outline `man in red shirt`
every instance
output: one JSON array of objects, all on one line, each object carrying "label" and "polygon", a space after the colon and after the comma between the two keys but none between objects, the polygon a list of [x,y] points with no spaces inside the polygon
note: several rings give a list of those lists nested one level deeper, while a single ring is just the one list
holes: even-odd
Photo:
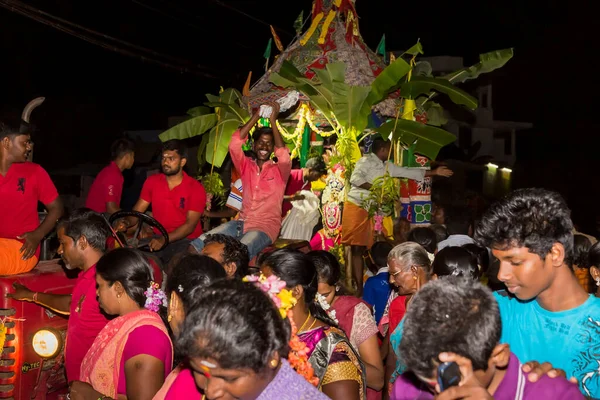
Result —
[{"label": "man in red shirt", "polygon": [[284,195],[284,201],[282,207],[282,217],[285,217],[292,208],[291,201],[298,200],[303,200],[304,198],[300,193],[302,190],[311,190],[311,183],[318,180],[322,177],[327,174],[327,167],[322,158],[315,157],[308,160],[304,168],[296,169],[291,170],[290,176],[286,188]]},{"label": "man in red shirt", "polygon": [[133,142],[127,139],[121,138],[114,142],[111,147],[111,163],[107,166],[98,174],[91,187],[87,197],[85,206],[99,213],[106,213],[110,215],[120,210],[120,204],[123,185],[124,180],[122,171],[132,168],[134,161],[134,152],[135,148]]},{"label": "man in red shirt", "polygon": [[[262,250],[277,239],[281,225],[281,208],[286,184],[288,180],[291,168],[291,161],[289,152],[276,126],[276,121],[279,111],[279,104],[275,102],[269,104],[273,110],[270,118],[271,128],[262,128],[255,130],[252,136],[254,157],[249,157],[244,154],[242,146],[246,141],[250,131],[258,121],[260,117],[257,109],[249,121],[233,135],[229,145],[229,150],[234,166],[241,176],[243,189],[242,209],[238,220],[231,221],[212,230],[208,233],[213,234],[217,233],[235,237],[248,247],[249,257],[253,258]],[[193,248],[198,252],[202,251],[206,234],[192,241]],[[272,153],[277,157],[277,161],[271,160]]]},{"label": "man in red shirt", "polygon": [[[47,172],[40,165],[27,161],[33,147],[30,134],[12,129],[0,122],[0,275],[14,275],[29,271],[34,268],[38,261],[39,255],[39,245],[41,241],[53,228],[63,212],[63,206],[56,189]],[[38,201],[43,203],[49,212],[41,224],[38,212]]]},{"label": "man in red shirt", "polygon": [[[140,197],[132,210],[142,213],[146,212],[151,203],[153,216],[166,230],[169,234],[169,244],[165,249],[156,253],[163,263],[168,263],[175,254],[186,251],[191,240],[199,237],[202,233],[202,228],[200,220],[205,208],[207,198],[205,190],[200,182],[186,174],[183,169],[187,161],[187,148],[181,140],[170,140],[163,143],[162,150],[162,173],[153,175],[147,178],[143,186]],[[125,229],[133,230],[137,222],[133,216],[117,224],[117,229],[121,231]],[[157,251],[163,246],[165,241],[163,237],[152,238],[149,244],[151,251]]]},{"label": "man in red shirt", "polygon": [[66,265],[67,269],[78,269],[82,270],[78,277],[71,295],[56,294],[37,292],[33,292],[24,286],[14,283],[15,292],[6,295],[16,300],[32,302],[48,308],[58,313],[69,316],[65,352],[65,365],[68,381],[79,380],[80,365],[95,338],[108,321],[106,317],[100,310],[96,295],[95,266],[106,250],[106,243],[110,230],[104,217],[88,209],[80,209],[75,211],[67,218],[61,220],[58,225],[57,233],[60,245],[58,251]]}]

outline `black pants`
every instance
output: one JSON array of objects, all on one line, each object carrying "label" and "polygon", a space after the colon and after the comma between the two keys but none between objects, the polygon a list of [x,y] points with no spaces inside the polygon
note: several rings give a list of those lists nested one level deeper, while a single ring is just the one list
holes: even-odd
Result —
[{"label": "black pants", "polygon": [[159,258],[162,264],[162,270],[168,273],[167,268],[170,262],[178,255],[186,253],[188,248],[190,244],[190,240],[186,238],[175,242],[169,243],[167,247],[160,251],[150,253]]}]

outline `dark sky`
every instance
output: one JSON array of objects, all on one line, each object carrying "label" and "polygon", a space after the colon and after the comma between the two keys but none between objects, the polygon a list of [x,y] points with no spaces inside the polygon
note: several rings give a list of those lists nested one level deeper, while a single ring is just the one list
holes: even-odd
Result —
[{"label": "dark sky", "polygon": [[[165,129],[168,116],[183,114],[188,108],[202,104],[206,92],[215,93],[220,85],[241,88],[250,69],[255,80],[263,73],[263,53],[270,34],[268,23],[277,27],[284,46],[291,41],[294,21],[302,9],[308,15],[312,1],[124,0],[27,0],[27,4],[80,25],[200,66],[196,70],[216,76],[212,79],[199,74],[178,72],[104,49],[0,7],[0,88],[0,118],[18,115],[25,104],[34,97],[42,95],[48,99],[34,114],[34,120],[43,136],[37,139],[36,161],[63,167],[91,159],[102,161],[110,141],[124,130]],[[507,47],[515,47],[515,57],[501,70],[486,78],[494,81],[494,106],[497,119],[534,122],[535,129],[519,138],[519,168],[527,168],[527,174],[520,174],[521,184],[551,186],[569,193],[573,185],[588,184],[595,176],[581,173],[592,168],[587,162],[597,160],[598,139],[596,118],[597,58],[598,50],[595,15],[583,2],[514,0],[405,2],[376,0],[357,0],[361,32],[367,44],[374,49],[385,32],[389,51],[406,49],[420,39],[427,55],[463,55],[467,64],[475,62],[479,53]],[[556,170],[569,170],[567,176]]]}]

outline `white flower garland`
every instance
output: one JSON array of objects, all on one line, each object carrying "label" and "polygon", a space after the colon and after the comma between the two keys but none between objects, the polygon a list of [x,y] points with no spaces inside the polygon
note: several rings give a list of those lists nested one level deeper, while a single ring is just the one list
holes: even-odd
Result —
[{"label": "white flower garland", "polygon": [[336,317],[336,311],[334,310],[330,310],[331,308],[330,304],[329,304],[324,296],[318,293],[317,293],[315,297],[315,299],[317,302],[321,307],[336,324],[338,324],[339,323]]}]

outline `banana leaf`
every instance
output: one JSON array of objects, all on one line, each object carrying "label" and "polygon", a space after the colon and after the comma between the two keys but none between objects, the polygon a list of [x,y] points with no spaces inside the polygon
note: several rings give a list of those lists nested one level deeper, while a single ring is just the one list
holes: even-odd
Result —
[{"label": "banana leaf", "polygon": [[238,118],[240,122],[245,122],[249,119],[248,112],[235,103],[229,104],[221,102],[206,102],[205,105],[211,107],[223,109],[231,113]]},{"label": "banana leaf", "polygon": [[470,109],[474,109],[477,108],[477,100],[466,92],[458,88],[447,80],[445,79],[433,78],[418,76],[412,78],[409,82],[402,83],[401,90],[402,96],[406,98],[415,99],[420,95],[430,93],[432,90],[446,94],[454,103],[463,105]]},{"label": "banana leaf", "polygon": [[513,57],[514,53],[513,48],[509,48],[507,49],[497,50],[479,55],[480,62],[474,65],[454,72],[443,77],[443,79],[446,79],[454,83],[461,83],[471,79],[475,79],[482,74],[491,72],[502,67]]},{"label": "banana leaf", "polygon": [[[433,126],[437,126],[437,127],[447,124],[448,120],[445,115],[443,107],[439,104],[432,101],[428,101],[423,107],[427,114],[427,124]],[[417,105],[420,106],[419,101],[423,102],[424,97],[420,97],[417,101]]]},{"label": "banana leaf", "polygon": [[408,54],[414,56],[418,55],[419,54],[424,54],[422,46],[420,42],[418,41],[417,43],[410,48],[404,52],[404,54]]},{"label": "banana leaf", "polygon": [[[213,166],[219,168],[222,164],[228,153],[228,148],[232,135],[238,129],[240,121],[236,118],[232,118],[230,119],[222,120],[215,126],[211,130],[209,136],[209,140],[206,146],[206,161],[213,164]],[[215,142],[216,144],[216,154],[215,151]],[[217,128],[218,130],[218,138],[217,135]]]},{"label": "banana leaf", "polygon": [[353,127],[356,132],[362,132],[366,127],[368,123],[368,118],[371,112],[371,106],[365,101],[371,91],[371,87],[367,86],[350,86],[342,82],[334,82],[333,87],[334,91],[333,100],[334,111],[336,118],[341,125],[348,128]]},{"label": "banana leaf", "polygon": [[401,58],[398,58],[382,71],[371,84],[371,90],[367,99],[367,103],[372,106],[380,102],[386,98],[388,94],[398,87],[402,78],[407,75],[411,68],[409,64]]},{"label": "banana leaf", "polygon": [[404,144],[408,146],[415,146],[415,152],[423,155],[433,160],[435,160],[441,148],[455,141],[456,137],[451,133],[439,128],[408,120],[399,119],[387,122],[375,130],[385,139],[387,140],[392,132],[393,140],[399,140]]},{"label": "banana leaf", "polygon": [[217,118],[216,114],[208,114],[192,118],[179,124],[160,134],[159,139],[163,142],[173,139],[186,139],[203,134],[215,126],[217,122]]},{"label": "banana leaf", "polygon": [[197,154],[197,159],[199,168],[202,168],[206,163],[206,148],[209,141],[210,135],[203,135],[202,138],[201,142],[200,142]]},{"label": "banana leaf", "polygon": [[283,61],[279,73],[272,73],[269,80],[275,85],[284,88],[294,88],[304,94],[310,99],[311,103],[325,114],[329,115],[333,110],[331,90],[325,87],[320,80],[313,81],[305,77],[294,65],[287,61]]},{"label": "banana leaf", "polygon": [[210,108],[202,106],[198,106],[200,107],[195,107],[188,110],[187,114],[193,117],[202,116],[213,112]]}]

